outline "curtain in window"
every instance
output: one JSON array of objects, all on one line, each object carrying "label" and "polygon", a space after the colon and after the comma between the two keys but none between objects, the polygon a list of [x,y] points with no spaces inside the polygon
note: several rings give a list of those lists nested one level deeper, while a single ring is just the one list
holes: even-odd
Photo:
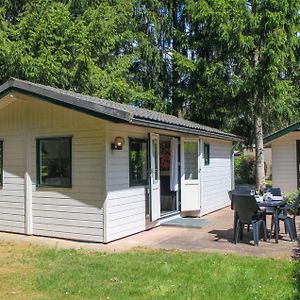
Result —
[{"label": "curtain in window", "polygon": [[173,191],[178,191],[178,139],[176,138],[172,138],[171,140],[171,144],[170,163],[170,190]]}]

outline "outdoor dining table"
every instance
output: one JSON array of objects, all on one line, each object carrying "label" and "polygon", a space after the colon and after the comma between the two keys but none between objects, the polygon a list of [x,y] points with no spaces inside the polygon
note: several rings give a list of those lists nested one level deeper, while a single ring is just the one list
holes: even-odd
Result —
[{"label": "outdoor dining table", "polygon": [[263,196],[256,196],[256,199],[259,207],[264,208],[273,208],[274,210],[275,230],[275,242],[278,243],[279,237],[279,221],[278,217],[280,212],[280,208],[286,204],[286,200],[282,197],[278,196],[271,199],[267,199],[265,200],[264,201]]}]

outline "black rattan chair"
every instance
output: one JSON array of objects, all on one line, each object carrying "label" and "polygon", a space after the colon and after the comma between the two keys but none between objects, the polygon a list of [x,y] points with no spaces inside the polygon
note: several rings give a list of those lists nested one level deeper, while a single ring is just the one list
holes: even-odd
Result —
[{"label": "black rattan chair", "polygon": [[247,187],[239,187],[233,190],[228,191],[228,195],[231,202],[231,208],[233,211],[232,196],[235,195],[251,195],[251,193],[253,190]]},{"label": "black rattan chair", "polygon": [[[273,227],[274,219],[275,208],[271,207],[267,207],[266,210],[266,215],[270,215],[271,217],[271,226],[270,237],[271,239],[272,231]],[[264,194],[265,193],[269,192],[270,193],[274,196],[282,196],[282,193],[280,188],[265,188],[264,190]]]},{"label": "black rattan chair", "polygon": [[[228,195],[231,202],[231,210],[233,210],[233,204],[232,199],[233,195],[251,195],[251,193],[253,190],[247,187],[238,187],[234,190],[232,190],[228,191]],[[235,211],[234,217],[233,230],[234,228],[233,237],[233,241],[235,241],[236,231],[236,222],[237,220],[236,213]],[[247,230],[249,233],[250,228],[248,224]]]},{"label": "black rattan chair", "polygon": [[[281,212],[278,217],[279,221],[283,221],[285,225],[285,227],[289,235],[291,240],[294,241],[297,237],[296,220],[295,220],[297,215],[298,215],[300,199],[300,193],[299,193],[293,204],[288,204],[283,207],[282,208]],[[273,227],[274,222],[272,222],[272,226],[271,231]]]},{"label": "black rattan chair", "polygon": [[242,234],[245,224],[252,226],[254,245],[259,245],[259,232],[262,225],[264,241],[267,237],[265,218],[265,212],[260,210],[257,204],[255,196],[249,195],[244,195],[232,194],[232,200],[233,208],[236,214],[236,227],[234,231],[235,232],[234,237],[234,243],[237,243],[238,239],[242,237]]}]

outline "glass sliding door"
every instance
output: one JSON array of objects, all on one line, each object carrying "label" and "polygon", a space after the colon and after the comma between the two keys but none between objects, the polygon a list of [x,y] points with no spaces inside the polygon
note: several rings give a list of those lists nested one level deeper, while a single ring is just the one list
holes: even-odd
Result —
[{"label": "glass sliding door", "polygon": [[162,216],[168,214],[172,212],[178,211],[178,201],[179,179],[179,147],[178,138],[167,136],[160,136],[160,192],[161,214]]}]

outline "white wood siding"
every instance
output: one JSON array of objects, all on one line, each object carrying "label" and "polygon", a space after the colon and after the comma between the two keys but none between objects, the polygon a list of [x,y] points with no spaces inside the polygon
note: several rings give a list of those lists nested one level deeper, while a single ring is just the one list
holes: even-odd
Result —
[{"label": "white wood siding", "polygon": [[283,192],[293,192],[297,190],[297,165],[296,144],[296,140],[300,140],[300,132],[292,132],[272,142],[272,183],[274,187],[280,187]]},{"label": "white wood siding", "polygon": [[[21,230],[17,231],[15,228],[19,223],[7,225],[8,230],[19,232],[24,232],[24,177],[26,162],[25,154],[26,140],[31,150],[31,166],[30,175],[32,182],[32,200],[33,234],[47,236],[102,242],[104,238],[103,227],[103,205],[105,198],[105,162],[104,121],[64,108],[22,95],[18,95],[18,99],[0,110],[1,129],[5,147],[4,156],[4,167],[5,173],[4,186],[0,193],[0,198],[3,203],[13,203],[14,207],[9,207],[22,225]],[[72,136],[72,188],[52,188],[36,187],[36,137]],[[0,229],[5,230],[1,225],[1,216],[6,211],[0,208]],[[11,191],[13,195],[13,201],[7,192]],[[2,127],[3,123],[8,125]],[[9,136],[4,137],[4,133]],[[4,121],[2,115],[6,118]]]},{"label": "white wood siding", "polygon": [[203,185],[202,183],[203,193],[202,191],[203,198],[201,204],[201,215],[209,213],[229,205],[230,201],[228,197],[228,191],[231,190],[231,143],[210,139],[203,139],[203,143],[210,143],[210,165],[204,166],[204,158],[203,156],[202,171],[202,175]]},{"label": "white wood siding", "polygon": [[[163,135],[180,137],[180,133],[144,127],[122,124],[114,124],[108,121],[106,126],[107,130],[106,134],[107,160],[107,183],[106,220],[107,242],[126,236],[142,231],[146,229],[146,186],[130,187],[129,182],[129,138],[139,138],[148,139],[148,134],[151,132]],[[111,150],[111,144],[116,136],[121,136],[126,140],[122,151]],[[153,224],[158,224],[154,222]]]},{"label": "white wood siding", "polygon": [[24,197],[24,186],[25,164],[25,147],[24,149],[25,142],[23,134],[12,127],[7,115],[0,111],[0,137],[3,141],[4,168],[4,175],[3,173],[4,184],[0,191],[0,230],[21,233],[25,233],[25,220]]},{"label": "white wood siding", "polygon": [[[145,214],[146,195],[145,186],[133,187],[129,187],[129,159],[128,138],[143,138],[148,139],[148,133],[153,132],[162,135],[190,138],[195,138],[195,135],[185,135],[179,133],[130,125],[107,123],[106,142],[107,154],[107,190],[106,213],[106,220],[107,242],[129,235],[139,232],[146,229]],[[211,143],[211,165],[203,167],[203,205],[201,214],[205,214],[229,205],[228,192],[231,188],[231,147],[232,143],[214,139],[207,139],[203,141]],[[116,136],[121,136],[126,140],[122,151],[111,151],[111,144]]]},{"label": "white wood siding", "polygon": [[[146,186],[130,187],[129,182],[129,168],[128,137],[148,139],[148,133],[153,132],[166,135],[189,138],[196,136],[138,126],[111,123],[26,96],[17,94],[17,98],[6,97],[0,106],[0,138],[4,140],[4,185],[0,192],[0,230],[4,230],[25,233],[25,213],[24,176],[27,171],[32,183],[32,193],[28,193],[32,200],[33,234],[54,237],[58,237],[101,242],[108,242],[146,229]],[[50,188],[36,187],[36,138],[50,137],[72,136],[72,188]],[[211,166],[203,166],[202,174],[203,182],[203,189],[202,214],[207,213],[228,205],[227,192],[230,188],[231,177],[230,170],[230,157],[231,143],[217,140],[209,139],[211,154]],[[122,151],[111,151],[111,144],[116,136],[121,136],[125,138],[125,144]],[[28,149],[31,157],[28,165],[26,157]]]},{"label": "white wood siding", "polygon": [[[145,230],[145,198],[146,186],[129,187],[129,137],[134,138],[142,138],[147,139],[148,137],[147,132],[150,130],[142,127],[115,124],[111,123],[108,123],[106,136],[107,146],[107,189],[106,214],[107,242]],[[121,136],[126,140],[122,150],[111,150],[111,144],[116,136]]]}]

